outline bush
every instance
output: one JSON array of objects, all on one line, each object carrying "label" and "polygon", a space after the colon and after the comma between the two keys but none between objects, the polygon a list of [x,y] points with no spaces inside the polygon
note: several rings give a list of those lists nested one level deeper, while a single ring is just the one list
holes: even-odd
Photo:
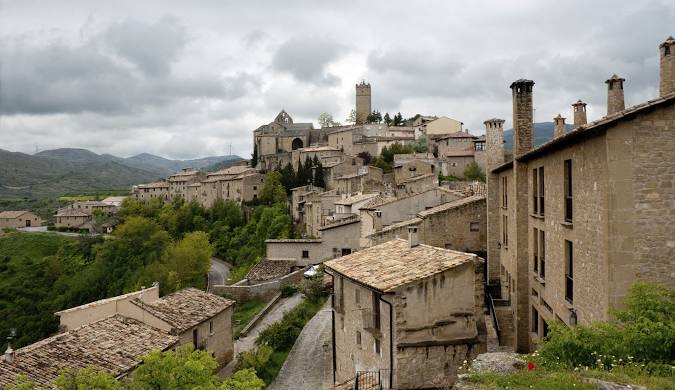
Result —
[{"label": "bush", "polygon": [[62,232],[66,232],[70,229],[69,228],[64,226],[61,226],[57,228],[57,231]]},{"label": "bush", "polygon": [[599,323],[589,327],[579,326],[569,327],[551,322],[548,334],[539,352],[544,364],[561,365],[572,368],[582,366],[610,369],[614,366],[635,362],[646,363],[655,363],[654,370],[660,370],[660,364],[672,364],[675,353],[675,289],[668,289],[649,282],[637,282],[630,290],[625,310],[612,312],[613,320],[608,323]]},{"label": "bush", "polygon": [[281,297],[285,297],[283,298],[289,297],[293,295],[298,291],[297,287],[296,287],[292,285],[284,285],[281,289]]},{"label": "bush", "polygon": [[50,226],[47,226],[47,230],[50,231],[55,231],[56,229],[56,227],[52,225],[48,225]]},{"label": "bush", "polygon": [[304,279],[301,289],[303,293],[309,301],[316,302],[322,298],[328,296],[329,292],[325,287],[323,281],[323,273],[318,273],[315,277],[308,279]]}]

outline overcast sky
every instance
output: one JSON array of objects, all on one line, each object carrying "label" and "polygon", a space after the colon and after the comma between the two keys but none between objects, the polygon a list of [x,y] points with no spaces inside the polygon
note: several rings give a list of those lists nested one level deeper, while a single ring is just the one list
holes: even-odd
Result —
[{"label": "overcast sky", "polygon": [[286,109],[296,121],[314,121],[324,111],[343,122],[354,105],[354,84],[365,78],[372,85],[374,109],[411,116],[417,113],[449,116],[464,122],[472,133],[481,134],[484,119],[498,116],[511,122],[510,82],[521,77],[535,80],[535,121],[549,121],[559,113],[571,118],[570,104],[580,98],[589,103],[589,121],[606,114],[606,79],[614,73],[626,78],[627,107],[658,95],[658,45],[675,32],[675,1],[558,1],[406,1],[378,0],[358,1],[150,1],[62,1],[0,0],[0,149],[25,152],[62,147],[78,147],[123,156],[146,152],[173,158],[189,158],[228,153],[231,142],[232,152],[248,158],[252,150],[252,130]]}]

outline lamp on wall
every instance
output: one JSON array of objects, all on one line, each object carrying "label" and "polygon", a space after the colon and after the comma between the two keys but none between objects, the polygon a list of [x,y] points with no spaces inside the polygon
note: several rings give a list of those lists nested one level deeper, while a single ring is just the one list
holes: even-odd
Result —
[{"label": "lamp on wall", "polygon": [[569,325],[572,326],[576,326],[577,324],[577,320],[578,320],[576,311],[574,310],[576,309],[570,309],[569,320]]}]

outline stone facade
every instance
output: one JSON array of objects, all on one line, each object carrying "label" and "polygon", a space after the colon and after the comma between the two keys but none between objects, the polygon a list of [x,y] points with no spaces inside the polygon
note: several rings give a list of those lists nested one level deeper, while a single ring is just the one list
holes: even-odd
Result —
[{"label": "stone facade", "polygon": [[356,119],[356,124],[362,124],[367,123],[367,117],[372,113],[371,104],[371,86],[363,81],[359,84],[356,84],[355,88],[356,96]]},{"label": "stone facade", "polygon": [[163,180],[162,182],[158,182],[138,185],[132,187],[131,194],[132,197],[140,201],[149,201],[153,199],[159,199],[163,202],[169,201],[169,184]]},{"label": "stone facade", "polygon": [[40,217],[33,213],[29,211],[4,211],[0,213],[0,229],[5,228],[13,228],[13,229],[25,227],[31,227],[42,226],[43,221]]},{"label": "stone facade", "polygon": [[[484,302],[482,282],[483,261],[471,255],[420,245],[410,246],[408,240],[394,240],[326,263],[327,272],[333,275],[333,293],[335,354],[334,361],[335,378],[338,383],[354,378],[357,372],[373,372],[379,374],[383,381],[398,389],[432,388],[440,380],[450,385],[455,381],[458,368],[464,360],[470,360],[486,349],[486,331],[483,312]],[[413,275],[446,254],[451,257],[468,256],[466,261],[444,263],[450,265],[419,276]],[[403,259],[413,271],[406,271],[406,267],[398,264]],[[406,275],[399,279],[398,272]]]},{"label": "stone facade", "polygon": [[333,257],[332,250],[322,243],[322,239],[271,239],[265,241],[266,245],[266,258],[271,259],[290,259],[295,260],[295,265],[303,267],[309,265],[319,264],[325,260]]},{"label": "stone facade", "polygon": [[625,109],[624,94],[624,85],[625,79],[618,76],[615,73],[610,79],[606,80],[608,90],[607,107],[607,115],[611,115],[624,110]]},{"label": "stone facade", "polygon": [[394,169],[394,173],[395,183],[399,184],[409,179],[420,176],[430,174],[436,173],[434,164],[429,163],[424,161],[414,159],[416,160],[409,160],[405,161],[395,164]]},{"label": "stone facade", "polygon": [[665,96],[671,93],[675,92],[675,40],[671,35],[659,46],[660,58],[660,73],[659,88],[660,96]]},{"label": "stone facade", "polygon": [[546,332],[550,321],[570,322],[573,316],[579,324],[589,325],[594,322],[608,320],[610,308],[621,308],[631,285],[639,280],[650,280],[670,287],[674,286],[675,220],[671,211],[675,196],[675,136],[675,93],[624,110],[573,130],[557,137],[535,149],[531,149],[531,95],[528,84],[519,81],[514,84],[515,161],[497,167],[491,171],[488,187],[490,193],[488,210],[498,210],[499,218],[488,217],[488,259],[499,259],[502,296],[510,300],[514,324],[514,344],[517,351],[529,351]]}]

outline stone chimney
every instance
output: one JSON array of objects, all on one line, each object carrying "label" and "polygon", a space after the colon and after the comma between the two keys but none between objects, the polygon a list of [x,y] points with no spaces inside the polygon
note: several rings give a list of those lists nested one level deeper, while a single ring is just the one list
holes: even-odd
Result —
[{"label": "stone chimney", "polygon": [[513,103],[513,152],[514,158],[531,150],[533,146],[533,89],[534,81],[524,79],[520,79],[511,83],[510,88],[512,89]]},{"label": "stone chimney", "polygon": [[382,211],[378,209],[373,212],[373,228],[375,232],[379,231],[383,228],[382,215]]},{"label": "stone chimney", "polygon": [[625,108],[624,97],[623,84],[625,79],[618,76],[615,73],[613,76],[604,82],[608,85],[607,113],[608,116],[624,110]]},{"label": "stone chimney", "polygon": [[408,237],[409,247],[412,248],[418,246],[419,244],[418,227],[416,226],[409,226],[408,229]]},{"label": "stone chimney", "polygon": [[506,120],[493,118],[484,121],[486,136],[487,165],[489,170],[502,164],[505,162],[504,153],[504,142],[503,125]]},{"label": "stone chimney", "polygon": [[579,99],[576,103],[572,104],[574,115],[574,122],[573,124],[574,128],[587,124],[586,104]]},{"label": "stone chimney", "polygon": [[669,94],[675,92],[675,38],[670,36],[659,46],[660,52],[660,81],[659,86],[660,96],[664,96]]},{"label": "stone chimney", "polygon": [[554,138],[556,138],[564,134],[565,132],[565,119],[567,118],[562,117],[560,113],[554,118]]},{"label": "stone chimney", "polygon": [[10,344],[8,343],[7,349],[6,350],[4,354],[4,358],[5,362],[9,363],[13,363],[15,359],[15,353]]}]

